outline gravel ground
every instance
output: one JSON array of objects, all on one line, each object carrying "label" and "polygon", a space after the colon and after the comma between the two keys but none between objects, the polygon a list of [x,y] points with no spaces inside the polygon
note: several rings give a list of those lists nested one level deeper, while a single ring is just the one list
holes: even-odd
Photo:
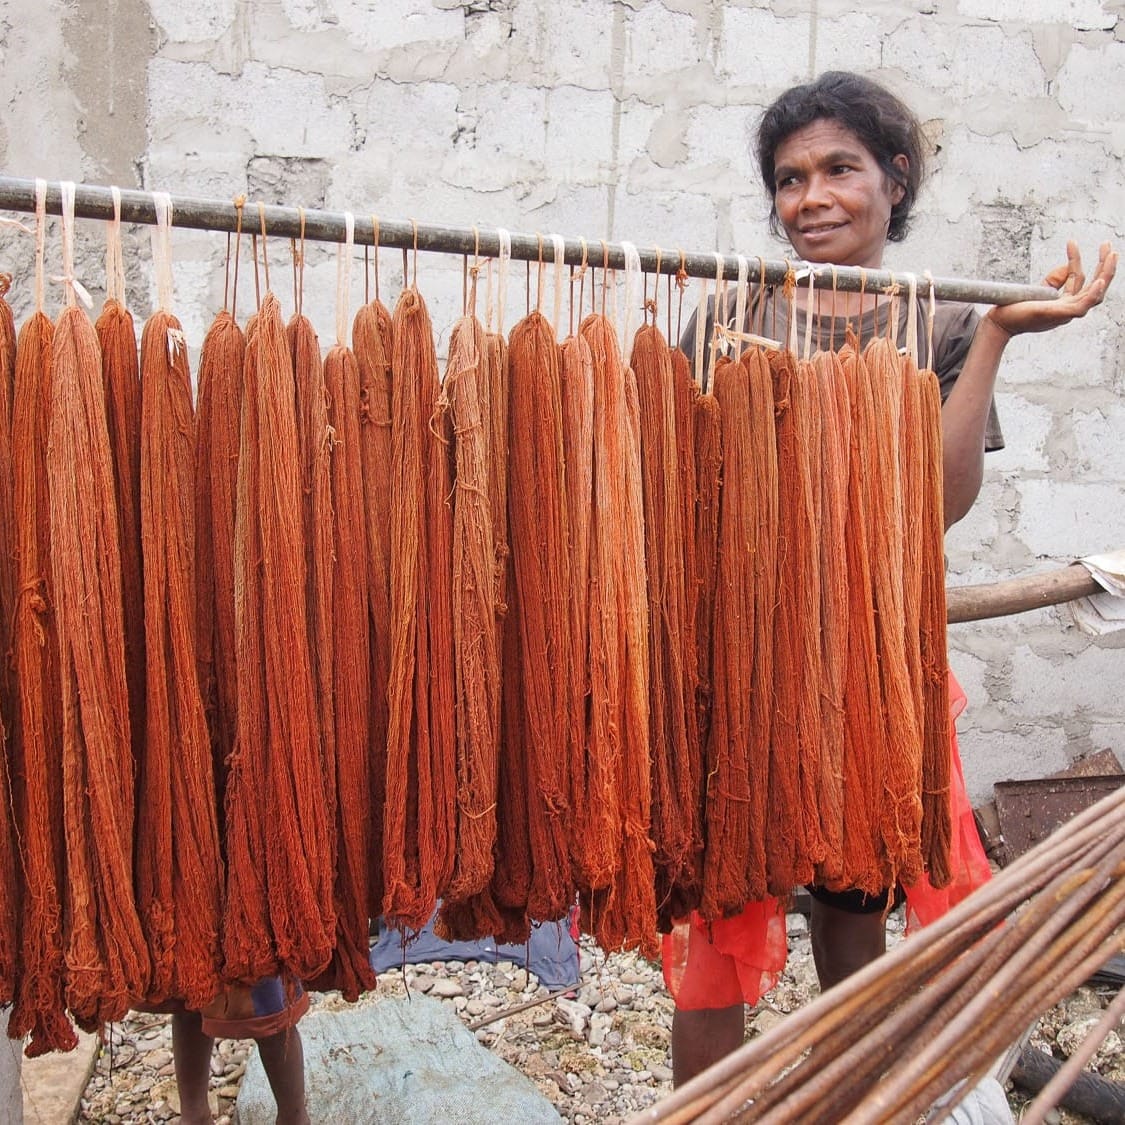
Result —
[{"label": "gravel ground", "polygon": [[[584,939],[581,950],[582,983],[573,999],[552,1000],[478,1029],[477,1040],[528,1076],[569,1122],[617,1123],[671,1091],[669,1051],[672,1003],[663,986],[659,967],[629,953],[606,955]],[[136,1014],[110,1027],[85,1094],[78,1121],[122,1125],[174,1121],[178,1115],[168,1017]],[[498,1011],[548,993],[531,974],[512,964],[489,965],[471,961],[418,965],[380,976],[379,989],[362,1003],[378,1003],[383,996],[403,997],[409,989],[443,1000],[470,1025]],[[801,915],[790,915],[790,962],[778,985],[747,1018],[748,1035],[758,1034],[818,993],[805,920]],[[1032,1038],[1032,1044],[1063,1057],[1073,1049],[1098,1018],[1112,994],[1086,987],[1043,1016]],[[251,1042],[221,1041],[212,1060],[211,1104],[218,1125],[229,1125]],[[1125,1052],[1118,1034],[1111,1033],[1092,1064],[1105,1077],[1125,1082]],[[344,1003],[337,994],[313,995],[312,1004],[331,1008]],[[1076,1125],[1087,1120],[1063,1110],[1052,1118],[1061,1125]],[[902,922],[893,914],[888,924],[892,941],[897,940]],[[1016,1112],[1025,1099],[1014,1092],[1009,1098]]]}]

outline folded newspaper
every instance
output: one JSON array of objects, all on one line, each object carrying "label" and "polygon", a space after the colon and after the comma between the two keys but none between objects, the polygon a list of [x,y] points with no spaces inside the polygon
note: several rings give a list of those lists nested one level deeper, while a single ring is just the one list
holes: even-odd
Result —
[{"label": "folded newspaper", "polygon": [[1086,557],[1079,561],[1104,591],[1075,600],[1071,604],[1072,612],[1077,625],[1084,631],[1092,635],[1102,635],[1125,630],[1125,547],[1116,550]]}]

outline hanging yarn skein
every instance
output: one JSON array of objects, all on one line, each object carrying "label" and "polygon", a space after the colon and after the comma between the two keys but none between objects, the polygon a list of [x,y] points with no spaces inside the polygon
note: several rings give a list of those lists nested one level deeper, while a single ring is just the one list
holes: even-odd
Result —
[{"label": "hanging yarn skein", "polygon": [[16,687],[15,730],[9,746],[13,758],[10,774],[17,831],[20,839],[25,892],[14,1003],[9,1022],[10,1037],[31,1036],[25,1051],[32,1058],[52,1050],[73,1050],[78,1040],[65,1012],[64,987],[65,975],[61,893],[65,882],[61,694],[52,581],[47,470],[48,425],[51,414],[50,368],[54,327],[43,311],[44,247],[46,182],[37,180],[35,310],[18,334],[12,414],[13,484],[17,569],[13,646]]},{"label": "hanging yarn skein", "polygon": [[[364,513],[361,436],[361,382],[356,356],[347,345],[348,299],[352,247],[350,236],[338,254],[337,337],[324,362],[324,388],[327,393],[327,415],[320,433],[320,445],[331,446],[331,554],[333,599],[326,608],[331,620],[333,723],[335,767],[337,945],[334,958],[336,985],[349,1000],[376,986],[368,955],[369,942],[368,887],[372,846],[368,805],[371,796],[370,689],[369,626],[367,612],[368,544]],[[354,231],[354,219],[347,215],[349,237]]]},{"label": "hanging yarn skein", "polygon": [[53,586],[55,590],[62,713],[62,758],[67,870],[66,913],[67,1006],[87,1031],[126,1014],[131,998],[144,992],[149,968],[148,953],[136,911],[133,881],[134,774],[126,674],[122,572],[113,465],[107,422],[100,350],[93,323],[76,302],[72,243],[74,184],[63,184],[63,265],[67,303],[55,326],[51,362],[52,393],[47,465]]},{"label": "hanging yarn skein", "polygon": [[194,423],[186,344],[179,321],[171,313],[172,290],[169,199],[156,196],[159,222],[153,233],[159,307],[146,322],[141,344],[141,534],[144,581],[146,672],[146,745],[138,778],[137,898],[152,960],[152,976],[144,998],[152,1004],[176,997],[199,1009],[214,997],[220,984],[219,935],[223,867],[219,844],[214,775],[210,738],[198,681],[195,645]]}]

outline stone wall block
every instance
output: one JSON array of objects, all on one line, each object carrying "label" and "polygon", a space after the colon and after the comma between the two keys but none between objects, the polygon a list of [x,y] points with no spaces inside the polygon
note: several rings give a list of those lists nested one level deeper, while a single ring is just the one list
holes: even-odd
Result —
[{"label": "stone wall block", "polygon": [[1118,21],[1111,4],[1107,5],[1100,0],[957,0],[957,14],[975,19],[1003,22],[1061,23],[1079,30],[1112,29]]},{"label": "stone wall block", "polygon": [[672,77],[678,70],[691,68],[697,63],[699,56],[696,34],[695,20],[689,15],[668,11],[661,3],[646,3],[628,16],[626,35],[628,72],[631,76],[660,77]]},{"label": "stone wall block", "polygon": [[[149,67],[149,96],[150,118],[154,130],[168,129],[172,121],[202,121],[217,132],[234,125],[248,129],[258,150],[280,156],[317,156],[327,152],[347,152],[351,135],[351,118],[343,104],[333,104],[327,95],[323,77],[314,74],[274,70],[250,63],[238,79],[216,74],[206,64],[173,62],[155,58]],[[197,91],[187,112],[183,97],[185,88]]]},{"label": "stone wall block", "polygon": [[1121,482],[1041,479],[1029,479],[1022,482],[1021,491],[1023,496],[1017,533],[1036,556],[1066,561],[1089,554],[1125,545],[1125,506]]},{"label": "stone wall block", "polygon": [[1078,43],[1072,47],[1058,77],[1057,90],[1060,105],[1075,118],[1077,125],[1093,129],[1103,128],[1120,119],[1119,108],[1125,99],[1125,43],[1113,41],[1092,48]]},{"label": "stone wall block", "polygon": [[768,7],[743,8],[725,7],[721,11],[722,22],[717,54],[717,71],[724,82],[753,87],[765,87],[780,90],[793,83],[807,80],[811,22],[808,13],[782,17]]}]

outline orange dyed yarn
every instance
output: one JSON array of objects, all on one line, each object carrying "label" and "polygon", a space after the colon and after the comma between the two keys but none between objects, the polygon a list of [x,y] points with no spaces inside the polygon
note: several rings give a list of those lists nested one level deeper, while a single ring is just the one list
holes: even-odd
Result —
[{"label": "orange dyed yarn", "polygon": [[924,694],[922,770],[922,851],[930,881],[936,887],[947,886],[952,876],[949,856],[952,832],[950,798],[949,752],[950,720],[948,701],[947,618],[944,567],[944,508],[943,503],[941,397],[937,377],[931,370],[921,373],[921,424],[918,431],[923,440],[923,575],[920,609],[920,644]]},{"label": "orange dyed yarn", "polygon": [[221,821],[227,764],[234,751],[237,726],[238,670],[235,621],[235,566],[234,547],[245,341],[243,333],[229,312],[218,313],[203,342],[199,363],[195,458],[196,538],[196,645],[199,680],[210,731]]},{"label": "orange dyed yarn", "polygon": [[695,521],[699,489],[696,458],[696,413],[699,390],[692,379],[689,360],[679,348],[669,348],[669,355],[672,368],[676,442],[676,454],[680,503],[679,524],[684,576],[683,619],[681,629],[685,691],[685,722],[686,752],[695,821],[699,827],[699,838],[692,855],[690,867],[679,884],[674,886],[666,904],[659,902],[658,921],[662,929],[671,918],[684,916],[699,905],[702,887],[704,813],[703,804],[703,755],[699,698],[700,671],[697,643],[701,581],[698,566]]},{"label": "orange dyed yarn", "polygon": [[178,996],[197,1009],[211,1000],[219,988],[219,923],[223,870],[219,847],[214,777],[209,734],[197,677],[194,566],[194,426],[190,376],[180,324],[169,314],[159,310],[147,320],[141,342],[141,535],[144,577],[146,660],[146,734],[137,790],[137,901],[152,960],[152,976],[145,998],[153,1002]]},{"label": "orange dyed yarn", "polygon": [[235,743],[229,761],[224,798],[225,847],[228,875],[223,908],[223,942],[224,974],[227,979],[253,982],[276,972],[277,962],[270,929],[267,867],[259,859],[267,853],[264,819],[260,809],[267,791],[267,765],[264,752],[265,660],[262,631],[262,592],[255,563],[261,557],[258,392],[259,350],[255,344],[260,317],[256,313],[247,324],[242,384],[243,404],[240,420],[234,534],[234,617],[237,684]]},{"label": "orange dyed yarn", "polygon": [[431,414],[426,430],[426,479],[425,506],[427,558],[424,592],[427,605],[426,624],[428,631],[430,748],[432,787],[432,819],[425,829],[430,835],[437,897],[443,897],[453,875],[456,851],[457,807],[458,792],[453,595],[454,476],[452,423],[448,413],[437,410],[440,384],[432,330],[427,335],[428,352],[424,352],[426,377],[430,385]]},{"label": "orange dyed yarn", "polygon": [[848,481],[848,518],[846,526],[846,545],[848,580],[848,651],[845,696],[844,817],[842,872],[838,885],[876,894],[888,887],[891,873],[878,859],[879,813],[870,795],[881,792],[886,746],[886,734],[878,680],[878,654],[874,615],[874,561],[871,557],[874,479],[868,459],[871,427],[875,424],[873,395],[865,363],[852,338],[838,353],[847,382],[850,411],[852,460]]},{"label": "orange dyed yarn", "polygon": [[428,312],[418,290],[406,289],[400,297],[394,315],[392,422],[392,497],[390,551],[391,620],[386,783],[383,841],[384,900],[383,914],[396,923],[418,930],[431,914],[449,864],[455,779],[444,772],[451,763],[434,763],[438,745],[431,696],[431,614],[451,634],[451,620],[441,612],[444,596],[430,589],[434,551],[430,503],[442,485],[432,449],[437,439],[431,429],[438,386],[437,367]]},{"label": "orange dyed yarn", "polygon": [[519,612],[512,626],[518,630],[521,670],[529,833],[532,876],[526,908],[534,919],[557,919],[567,913],[574,896],[569,853],[570,824],[567,731],[564,715],[569,681],[569,571],[559,349],[550,324],[543,315],[534,311],[518,323],[510,333],[509,514],[514,582]]},{"label": "orange dyed yarn", "polygon": [[451,934],[468,939],[490,935],[498,920],[488,892],[494,869],[497,817],[501,661],[495,586],[496,559],[490,477],[493,468],[491,388],[482,328],[473,316],[463,317],[453,326],[448,361],[439,408],[447,413],[454,435],[455,481],[453,496],[452,617],[455,666],[457,763],[456,845],[453,875],[444,893],[442,918]]},{"label": "orange dyed yarn", "polygon": [[373,918],[382,911],[382,825],[384,805],[388,717],[387,708],[390,650],[391,415],[393,326],[390,312],[377,300],[359,308],[353,323],[353,346],[360,379],[360,443],[366,547],[366,611],[368,623],[370,704],[369,713],[370,813],[368,879],[368,912]]},{"label": "orange dyed yarn", "polygon": [[912,883],[921,873],[920,835],[921,813],[921,756],[920,717],[915,712],[904,639],[902,494],[898,450],[907,437],[898,433],[902,379],[901,360],[892,341],[876,337],[863,350],[873,395],[874,414],[866,468],[871,480],[871,557],[873,565],[875,622],[886,739],[881,799],[877,798],[883,847],[891,883],[896,877]]},{"label": "orange dyed yarn", "polygon": [[[718,918],[735,911],[749,899],[763,896],[765,889],[762,794],[766,786],[768,759],[761,757],[760,747],[768,747],[769,722],[762,732],[752,727],[753,673],[759,659],[769,668],[769,650],[757,653],[758,615],[769,611],[755,580],[757,520],[769,520],[767,496],[776,492],[776,468],[773,457],[772,397],[754,399],[751,380],[762,377],[756,352],[743,364],[721,356],[713,368],[713,391],[721,425],[723,468],[716,547],[712,663],[713,692],[707,759],[706,797],[708,842],[701,909],[705,917]],[[776,498],[773,502],[773,526],[776,522]]]},{"label": "orange dyed yarn", "polygon": [[563,427],[563,449],[566,468],[566,508],[569,545],[570,605],[570,659],[566,706],[569,797],[574,826],[570,841],[572,870],[577,885],[588,892],[605,859],[589,847],[596,839],[590,827],[597,812],[587,798],[592,772],[596,778],[596,767],[588,754],[587,700],[590,693],[590,614],[594,505],[594,381],[593,358],[588,342],[581,335],[569,337],[561,346],[561,388]]},{"label": "orange dyed yarn", "polygon": [[331,502],[335,517],[328,521],[333,533],[333,600],[330,606],[333,662],[332,677],[335,765],[337,942],[334,958],[335,984],[349,1000],[376,986],[369,960],[369,917],[367,907],[372,849],[369,808],[371,784],[369,624],[367,614],[367,538],[364,514],[360,375],[357,361],[350,349],[338,344],[330,350],[323,366],[328,405],[327,428],[320,437],[325,445],[330,438],[335,442],[331,456]]},{"label": "orange dyed yarn", "polygon": [[[336,822],[335,650],[334,643],[335,620],[344,607],[335,605],[335,517],[333,503],[333,445],[335,438],[329,424],[329,391],[318,338],[309,319],[297,313],[286,327],[293,382],[296,429],[296,450],[300,475],[300,540],[303,547],[308,650],[311,663],[319,742],[328,802],[326,810],[329,823]],[[329,856],[331,867],[336,868],[336,851]],[[329,835],[335,849],[335,833]]]},{"label": "orange dyed yarn", "polygon": [[501,636],[502,682],[501,737],[498,765],[498,807],[496,861],[491,891],[501,922],[495,935],[498,942],[525,943],[531,933],[527,907],[532,879],[532,861],[529,805],[532,798],[529,774],[530,749],[526,735],[518,598],[515,577],[510,567],[507,573],[506,615]]},{"label": "orange dyed yarn", "polygon": [[688,645],[684,555],[683,514],[677,426],[676,393],[670,350],[658,328],[646,324],[635,336],[631,361],[639,394],[649,629],[649,680],[652,754],[652,836],[656,874],[656,896],[666,925],[684,912],[684,904],[698,898],[697,855],[703,845],[698,806],[699,762],[692,756],[699,746],[689,741],[688,723],[694,716],[694,653]]},{"label": "orange dyed yarn", "polygon": [[845,729],[844,715],[848,641],[848,603],[846,529],[848,517],[847,489],[850,461],[850,414],[845,376],[835,352],[818,352],[811,359],[820,400],[819,501],[818,529],[821,606],[821,643],[820,714],[821,722],[820,825],[826,852],[817,872],[817,880],[825,883],[837,880],[842,872],[844,817]]},{"label": "orange dyed yarn", "polygon": [[[800,729],[803,705],[808,698],[802,661],[808,657],[807,632],[819,629],[819,587],[814,599],[800,588],[806,581],[815,586],[817,567],[809,550],[813,535],[811,494],[809,484],[797,359],[788,352],[772,352],[769,361],[773,378],[777,428],[778,509],[780,534],[777,552],[777,599],[774,626],[774,712],[772,724],[767,817],[767,876],[770,893],[783,894],[795,885],[811,880],[810,838],[813,828],[809,818],[810,779],[819,775],[819,746],[811,746],[812,762],[802,760],[808,746]],[[807,616],[810,605],[817,607],[811,622]],[[819,664],[819,637],[815,655]]]},{"label": "orange dyed yarn", "polygon": [[[603,902],[592,899],[592,931],[605,949],[626,945],[650,952],[655,950],[655,876],[650,838],[651,801],[648,602],[645,569],[643,483],[640,454],[640,408],[635,376],[623,363],[613,325],[603,316],[592,315],[583,320],[580,331],[591,347],[594,373],[595,515],[592,535],[594,546],[592,589],[597,591],[590,610],[591,706],[595,721],[591,733],[591,757],[606,753],[586,800],[603,805],[610,822],[604,826],[613,883]],[[595,722],[600,713],[606,725],[600,732]]]},{"label": "orange dyed yarn", "polygon": [[696,612],[696,694],[700,744],[703,749],[704,799],[706,799],[707,778],[713,766],[709,753],[711,713],[714,690],[712,660],[713,630],[718,554],[719,512],[722,471],[722,424],[719,406],[713,393],[700,393],[696,387],[693,402],[694,420],[694,448],[697,485],[691,530],[695,558]]},{"label": "orange dyed yarn", "polygon": [[500,738],[497,777],[497,844],[490,900],[497,912],[495,935],[498,941],[524,943],[531,932],[526,909],[531,881],[531,866],[528,818],[528,792],[524,767],[526,748],[523,736],[522,696],[515,586],[510,562],[508,497],[510,384],[508,345],[501,333],[485,333],[484,346],[491,408],[489,493],[495,555],[494,585],[497,629],[502,671],[499,722]]},{"label": "orange dyed yarn", "polygon": [[[623,593],[618,590],[620,575],[622,487],[621,464],[624,433],[616,427],[623,422],[623,383],[610,364],[616,345],[611,327],[592,315],[582,322],[582,335],[591,351],[593,378],[593,509],[590,533],[589,634],[587,645],[589,668],[589,732],[584,773],[585,798],[578,810],[578,833],[585,838],[586,868],[579,886],[590,903],[589,910],[595,933],[600,933],[607,898],[616,878],[621,851],[623,795],[620,784],[624,733],[621,719],[624,705],[625,627],[622,610]],[[620,941],[619,933],[610,942],[611,946]]]},{"label": "orange dyed yarn", "polygon": [[502,634],[506,624],[509,563],[510,554],[508,520],[509,422],[509,364],[507,343],[500,333],[486,333],[484,337],[484,352],[490,409],[489,430],[490,459],[488,476],[490,509],[492,514],[494,551],[496,556],[494,590],[498,627]]},{"label": "orange dyed yarn", "polygon": [[51,371],[52,391],[48,468],[52,577],[56,600],[62,715],[63,778],[67,864],[67,1003],[78,1022],[89,1030],[126,1014],[130,997],[144,992],[149,968],[148,953],[135,907],[133,880],[134,775],[126,675],[122,581],[113,463],[107,426],[100,351],[96,331],[83,310],[73,306],[61,313],[54,332]]},{"label": "orange dyed yarn", "polygon": [[[779,512],[779,522],[793,548],[793,571],[778,563],[778,580],[783,589],[788,581],[794,584],[779,596],[779,605],[794,606],[795,615],[791,622],[798,689],[797,726],[801,802],[799,824],[803,862],[798,865],[798,882],[825,859],[827,851],[821,820],[838,821],[842,812],[837,791],[822,792],[823,750],[820,691],[823,678],[821,660],[821,582],[819,537],[820,529],[821,437],[820,398],[815,371],[808,362],[800,361],[790,389],[790,412],[796,444],[797,478],[790,488],[780,490],[782,502],[788,501],[788,509]],[[783,667],[780,652],[775,657]]]},{"label": "orange dyed yarn", "polygon": [[52,1050],[72,1050],[78,1041],[65,1012],[61,889],[65,884],[62,779],[62,725],[55,616],[51,586],[49,512],[47,484],[47,436],[51,399],[50,375],[53,327],[47,316],[36,312],[22,327],[18,336],[12,418],[13,483],[17,572],[13,646],[17,690],[15,733],[10,741],[12,794],[22,853],[25,896],[20,941],[20,973],[9,1023],[10,1037],[31,1036],[25,1051],[30,1058]]},{"label": "orange dyed yarn", "polygon": [[145,677],[144,646],[144,616],[140,529],[140,434],[141,396],[136,333],[133,318],[126,308],[116,300],[107,299],[95,326],[100,346],[106,415],[113,466],[124,599],[125,651],[130,723],[134,759],[138,762],[143,752]]},{"label": "orange dyed yarn", "polygon": [[236,530],[236,555],[240,596],[236,609],[240,669],[237,744],[227,788],[228,876],[224,950],[228,975],[249,981],[283,968],[303,978],[315,977],[329,962],[336,929],[332,863],[334,830],[326,770],[319,736],[307,623],[306,566],[301,535],[301,484],[293,370],[278,301],[267,293],[252,331],[248,331]]}]

